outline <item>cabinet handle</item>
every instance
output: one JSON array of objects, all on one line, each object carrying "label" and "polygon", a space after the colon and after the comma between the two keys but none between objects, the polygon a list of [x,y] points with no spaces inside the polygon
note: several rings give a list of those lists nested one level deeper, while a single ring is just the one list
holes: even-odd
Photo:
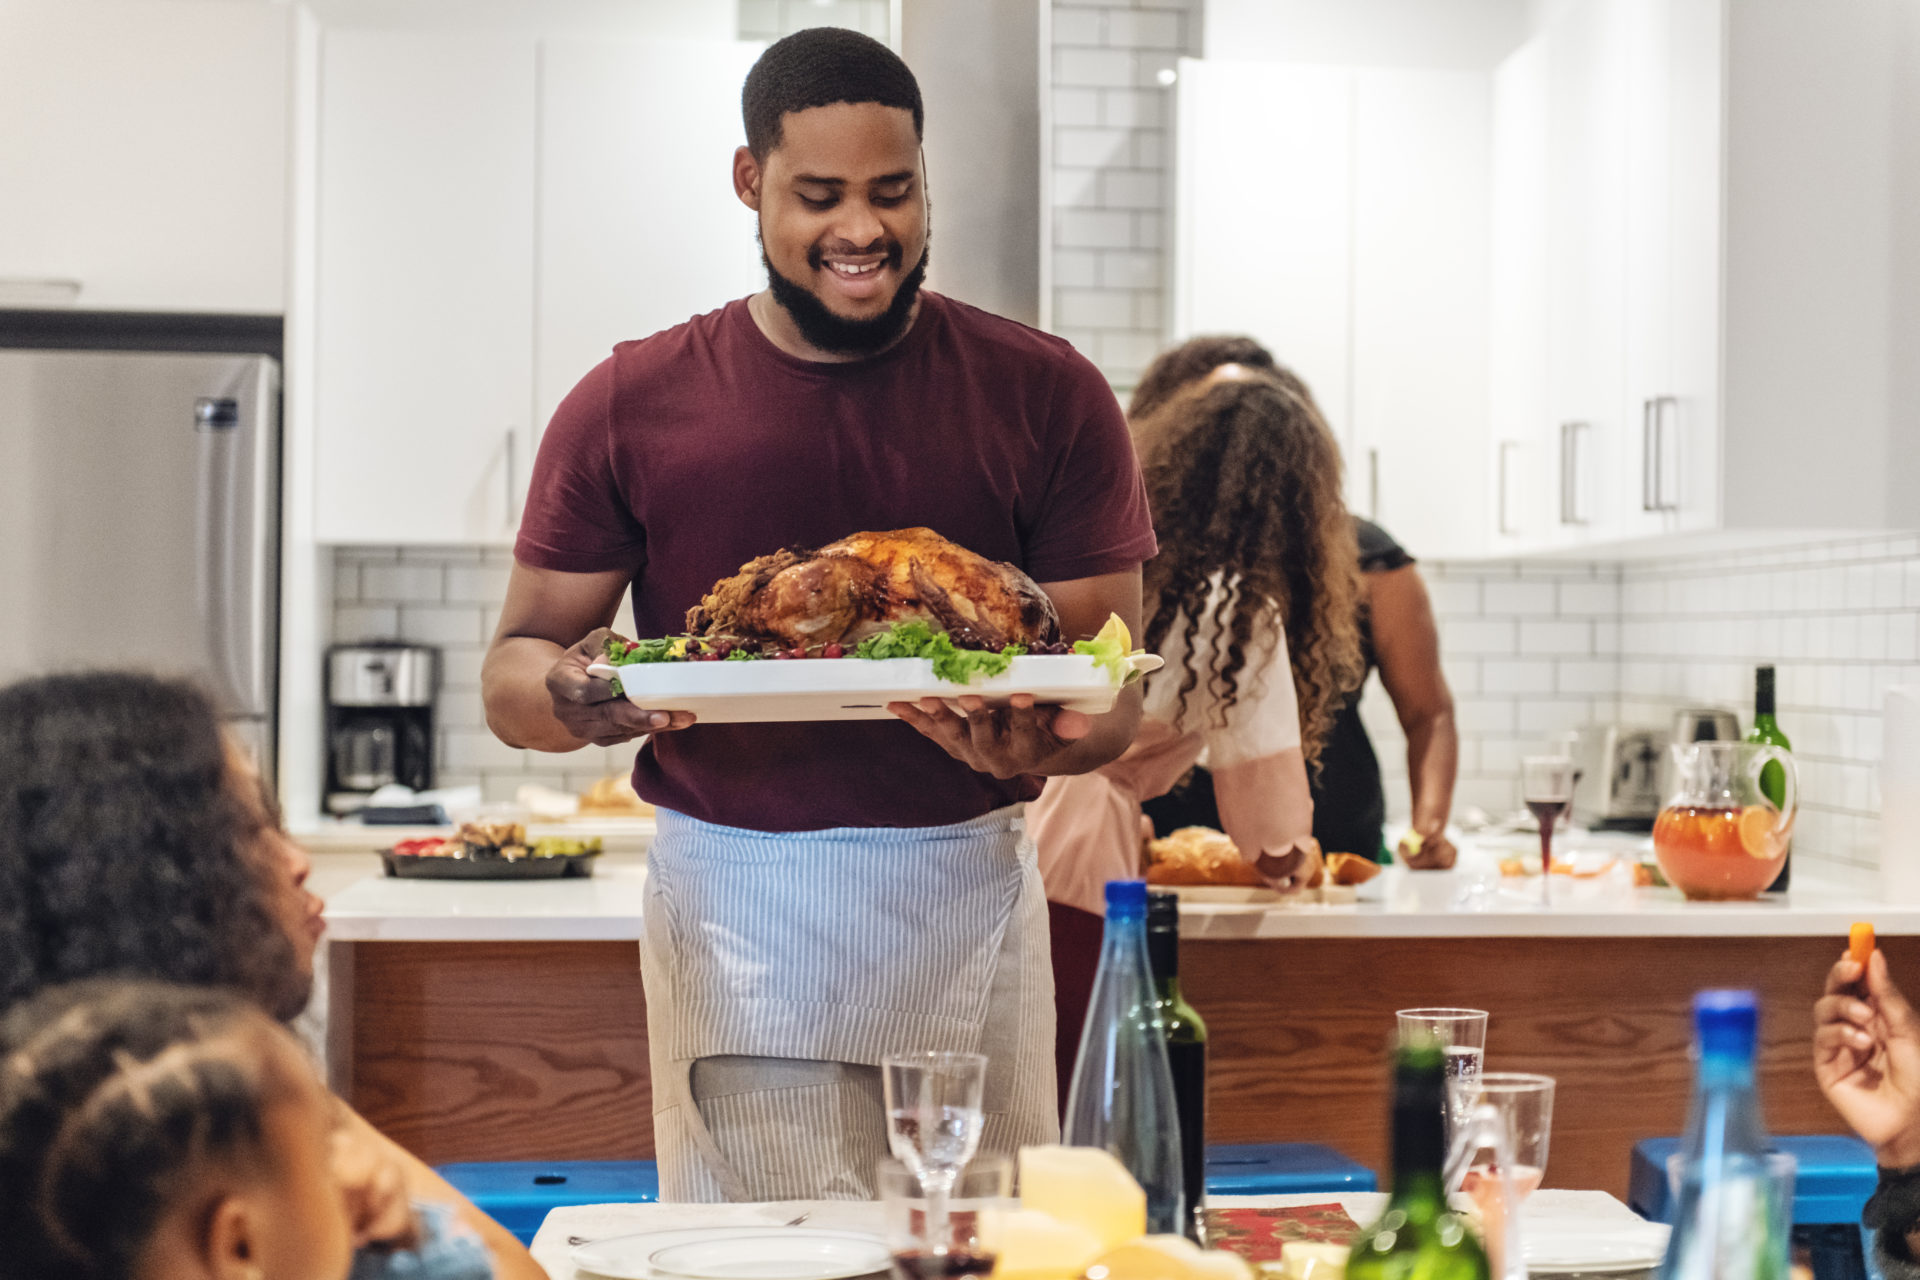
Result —
[{"label": "cabinet handle", "polygon": [[1569,526],[1585,526],[1589,521],[1582,509],[1579,491],[1579,452],[1581,433],[1591,425],[1583,421],[1569,421],[1561,424],[1560,435],[1560,523]]},{"label": "cabinet handle", "polygon": [[1514,535],[1519,531],[1510,523],[1508,507],[1510,460],[1511,451],[1518,445],[1516,441],[1501,441],[1498,446],[1498,527],[1498,533],[1502,535]]},{"label": "cabinet handle", "polygon": [[1369,477],[1368,482],[1369,519],[1378,520],[1380,515],[1380,458],[1378,449],[1369,449],[1368,456]]},{"label": "cabinet handle", "polygon": [[[1681,483],[1682,459],[1679,444],[1678,398],[1670,395],[1658,398],[1656,405],[1656,418],[1661,457],[1657,495],[1662,510],[1678,512],[1681,506]],[[1667,466],[1667,456],[1670,449],[1672,453],[1672,467]]]},{"label": "cabinet handle", "polygon": [[1658,416],[1657,399],[1645,399],[1642,403],[1643,465],[1643,511],[1652,512],[1660,510],[1658,491]]},{"label": "cabinet handle", "polygon": [[503,469],[505,486],[505,523],[510,526],[516,524],[517,466],[517,434],[513,427],[507,427],[505,434],[505,464]]}]

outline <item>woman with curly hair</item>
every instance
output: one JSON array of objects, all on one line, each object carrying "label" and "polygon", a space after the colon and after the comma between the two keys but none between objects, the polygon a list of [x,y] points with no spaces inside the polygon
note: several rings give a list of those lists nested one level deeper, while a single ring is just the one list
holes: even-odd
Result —
[{"label": "woman with curly hair", "polygon": [[[53,986],[102,977],[156,980],[232,992],[284,1023],[303,1011],[310,993],[323,904],[304,887],[311,862],[285,832],[260,778],[225,736],[213,704],[193,686],[152,676],[39,676],[0,689],[0,1014]],[[412,1206],[443,1206],[469,1225],[486,1244],[496,1276],[543,1275],[520,1244],[424,1165],[339,1101],[341,1178],[348,1189],[356,1246],[374,1253],[418,1243],[423,1215]]]},{"label": "woman with curly hair", "polygon": [[1308,780],[1336,711],[1363,673],[1356,624],[1357,560],[1352,523],[1343,504],[1338,446],[1312,404],[1269,376],[1243,370],[1180,390],[1133,423],[1160,550],[1144,569],[1145,645],[1167,661],[1146,683],[1142,728],[1126,755],[1090,775],[1053,779],[1027,816],[1047,886],[1053,929],[1060,1075],[1068,1078],[1098,949],[1100,897],[1105,880],[1139,874],[1142,802],[1166,792],[1206,753],[1213,771],[1222,827],[1260,878],[1283,892],[1303,887],[1319,866]]},{"label": "woman with curly hair", "polygon": [[[1412,869],[1444,869],[1453,866],[1457,853],[1446,833],[1457,769],[1458,743],[1453,700],[1440,659],[1439,629],[1427,590],[1413,556],[1376,522],[1354,516],[1361,582],[1358,622],[1363,659],[1368,675],[1376,668],[1405,735],[1411,807],[1408,832],[1398,841],[1397,855]],[[1324,743],[1320,766],[1310,777],[1314,807],[1314,836],[1327,851],[1347,851],[1377,860],[1382,856],[1386,801],[1379,762],[1358,708],[1362,688],[1356,686],[1341,706]],[[1129,407],[1129,418],[1142,419],[1180,390],[1214,374],[1258,373],[1271,377],[1312,406],[1315,402],[1307,385],[1257,341],[1243,335],[1203,335],[1160,353],[1142,376]],[[1220,825],[1209,771],[1198,768],[1166,795],[1145,805],[1160,834],[1188,825]]]}]

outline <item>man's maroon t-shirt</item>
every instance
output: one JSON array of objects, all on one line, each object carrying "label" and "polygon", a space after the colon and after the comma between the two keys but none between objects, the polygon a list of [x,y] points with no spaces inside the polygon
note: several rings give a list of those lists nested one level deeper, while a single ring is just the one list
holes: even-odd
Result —
[{"label": "man's maroon t-shirt", "polygon": [[[852,363],[816,363],[785,354],[761,334],[743,299],[647,339],[619,344],[563,401],[543,438],[514,554],[523,565],[566,572],[630,571],[636,627],[642,637],[680,634],[689,608],[747,561],[785,547],[822,545],[853,533],[924,525],[981,555],[1014,563],[1043,584],[1130,570],[1156,551],[1148,506],[1123,414],[1100,374],[1065,342],[944,297],[926,293],[907,337],[882,355]],[[944,825],[1037,795],[1037,779],[998,780],[971,770],[901,721],[831,723],[708,725],[652,736],[638,755],[634,784],[645,799],[709,822],[772,831]]]}]

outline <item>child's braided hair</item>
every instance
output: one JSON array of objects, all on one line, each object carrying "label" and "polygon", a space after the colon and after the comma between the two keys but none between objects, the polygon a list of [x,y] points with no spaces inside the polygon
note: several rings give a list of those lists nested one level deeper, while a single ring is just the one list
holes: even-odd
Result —
[{"label": "child's braided hair", "polygon": [[264,1014],[232,992],[102,978],[49,989],[0,1018],[0,1215],[0,1280],[127,1280],[164,1214],[200,1171],[267,1161],[264,1113],[293,1089],[256,1046],[287,1034]]}]

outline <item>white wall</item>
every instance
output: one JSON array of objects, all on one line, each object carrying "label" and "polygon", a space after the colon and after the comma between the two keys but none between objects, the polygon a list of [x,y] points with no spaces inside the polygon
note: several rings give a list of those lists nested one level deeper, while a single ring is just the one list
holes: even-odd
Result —
[{"label": "white wall", "polygon": [[1525,39],[1529,29],[1527,0],[1283,0],[1206,0],[1204,54],[1208,58],[1363,66],[1384,66],[1490,70]]}]

